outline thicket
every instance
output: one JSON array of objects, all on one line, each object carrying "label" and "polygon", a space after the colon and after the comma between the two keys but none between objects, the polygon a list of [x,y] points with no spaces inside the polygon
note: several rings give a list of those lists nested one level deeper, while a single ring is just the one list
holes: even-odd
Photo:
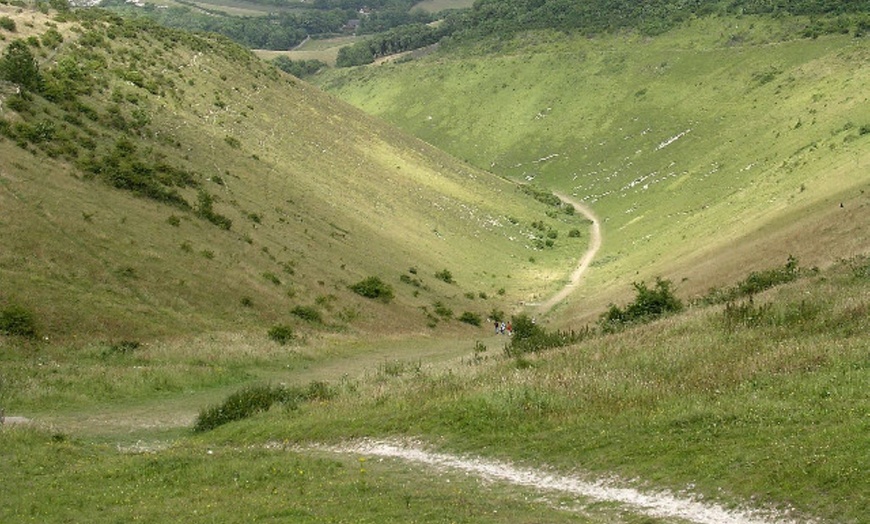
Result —
[{"label": "thicket", "polygon": [[447,26],[434,26],[422,24],[413,24],[399,27],[357,43],[340,49],[336,61],[336,67],[347,67],[363,65],[371,63],[377,58],[428,46],[436,43],[449,34]]},{"label": "thicket", "polygon": [[745,279],[730,287],[724,288],[713,288],[700,301],[705,304],[719,304],[733,301],[740,298],[748,297],[776,286],[791,282],[799,278],[805,271],[800,269],[798,260],[790,254],[784,266],[750,273]]},{"label": "thicket", "polygon": [[511,340],[504,348],[505,355],[509,357],[518,357],[528,353],[535,353],[545,350],[577,343],[593,335],[593,330],[587,327],[580,331],[548,331],[537,324],[533,318],[525,314],[512,316],[511,321],[513,331]]},{"label": "thicket", "polygon": [[478,0],[472,9],[459,15],[451,22],[457,26],[454,33],[464,38],[474,38],[492,35],[503,35],[533,29],[553,29],[597,34],[629,29],[650,35],[660,34],[691,18],[720,14],[763,14],[776,16],[797,15],[812,17],[815,34],[802,34],[798,36],[813,36],[822,32],[860,31],[867,23],[870,4],[857,0],[834,2],[826,0],[785,0],[773,2],[768,0],[655,0],[640,2],[633,0],[594,0],[579,2],[572,0]]},{"label": "thicket", "polygon": [[681,301],[675,296],[671,281],[657,278],[654,288],[648,287],[645,282],[637,282],[633,283],[636,293],[634,301],[622,308],[614,304],[610,305],[608,310],[600,317],[599,325],[604,333],[610,333],[615,332],[631,324],[648,322],[667,314],[679,312],[684,307]]},{"label": "thicket", "polygon": [[9,44],[0,58],[0,79],[15,83],[23,89],[33,92],[39,92],[42,88],[42,79],[37,62],[27,42],[17,38]]},{"label": "thicket", "polygon": [[382,281],[379,277],[371,276],[351,286],[350,289],[361,296],[372,299],[379,300],[386,303],[392,300],[394,296],[392,287],[388,284]]},{"label": "thicket", "polygon": [[209,431],[227,423],[244,419],[261,412],[267,411],[276,403],[283,404],[290,409],[295,409],[300,402],[318,400],[328,400],[334,396],[334,391],[325,383],[316,381],[311,383],[306,387],[294,387],[263,385],[248,386],[228,396],[221,404],[209,407],[200,411],[194,424],[194,431],[199,432]]},{"label": "thicket", "polygon": [[30,338],[35,338],[37,334],[36,323],[33,315],[28,309],[16,304],[11,304],[0,310],[0,334],[5,335],[18,336]]}]

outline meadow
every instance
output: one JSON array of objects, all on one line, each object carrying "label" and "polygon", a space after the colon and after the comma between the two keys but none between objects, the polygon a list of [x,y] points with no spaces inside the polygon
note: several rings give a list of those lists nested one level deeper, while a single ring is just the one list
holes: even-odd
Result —
[{"label": "meadow", "polygon": [[[686,522],[619,503],[544,490],[367,453],[359,443],[385,441],[598,482],[756,512],[760,521],[862,523],[869,512],[870,396],[870,262],[868,249],[870,126],[866,40],[847,35],[793,39],[793,19],[698,19],[654,39],[627,33],[596,38],[543,31],[456,47],[413,60],[323,74],[317,81],[374,117],[270,66],[224,38],[183,33],[97,13],[74,16],[1,4],[0,52],[30,53],[45,83],[21,89],[9,80],[0,81],[0,405],[8,423],[0,425],[0,521],[299,522]],[[554,197],[555,191],[583,201],[601,218],[603,246],[575,292],[548,316],[522,317],[562,288],[590,242],[589,221]],[[602,313],[629,310],[632,293],[662,281],[683,306],[671,313],[603,324]],[[494,316],[533,326],[549,344],[523,347],[491,330]],[[248,393],[274,395],[232,412]]]},{"label": "meadow", "polygon": [[[867,226],[868,103],[867,40],[849,34],[804,38],[796,37],[806,21],[794,16],[777,20],[749,17],[702,17],[654,38],[629,32],[587,38],[583,35],[539,31],[446,46],[433,55],[392,64],[327,71],[311,79],[324,89],[473,164],[514,180],[535,182],[583,200],[603,219],[605,244],[584,289],[565,304],[560,321],[596,314],[625,287],[626,274],[641,281],[664,275],[695,292],[732,281],[747,269],[784,261],[791,252],[810,265],[830,263],[832,254],[846,257],[864,252],[868,246],[857,228]],[[766,235],[781,235],[768,243],[760,239]]]}]

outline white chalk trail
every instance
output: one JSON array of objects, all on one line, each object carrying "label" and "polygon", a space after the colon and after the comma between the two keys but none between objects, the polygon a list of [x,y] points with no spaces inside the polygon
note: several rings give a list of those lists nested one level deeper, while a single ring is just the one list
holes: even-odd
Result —
[{"label": "white chalk trail", "polygon": [[646,493],[630,488],[614,486],[612,481],[587,481],[575,476],[553,474],[541,470],[517,467],[503,462],[479,458],[472,458],[428,451],[416,445],[403,443],[371,440],[362,440],[339,446],[315,446],[317,450],[346,454],[348,453],[405,460],[443,470],[457,470],[492,481],[501,481],[542,491],[565,493],[599,501],[618,502],[646,515],[662,518],[678,518],[700,524],[779,524],[795,522],[776,517],[763,518],[758,511],[728,509],[714,504],[701,502],[687,497],[679,497],[670,493]]}]

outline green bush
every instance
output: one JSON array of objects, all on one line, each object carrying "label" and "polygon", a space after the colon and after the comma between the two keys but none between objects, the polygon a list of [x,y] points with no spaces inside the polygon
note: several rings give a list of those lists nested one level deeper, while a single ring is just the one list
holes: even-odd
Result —
[{"label": "green bush", "polygon": [[546,349],[561,347],[578,342],[592,335],[592,330],[587,327],[579,332],[571,331],[562,331],[548,332],[543,328],[536,324],[534,319],[525,314],[521,314],[512,317],[511,321],[512,333],[511,341],[504,349],[506,355],[510,357],[519,357],[526,353],[539,352]]},{"label": "green bush", "polygon": [[351,286],[350,289],[354,292],[364,297],[379,300],[385,302],[389,302],[393,297],[393,290],[391,286],[377,277],[373,276],[365,279]]},{"label": "green bush", "polygon": [[435,273],[435,277],[445,282],[446,283],[451,284],[455,282],[452,274],[447,268],[442,270]]},{"label": "green bush", "polygon": [[203,409],[199,414],[194,425],[194,431],[199,432],[207,431],[228,423],[244,419],[261,412],[267,411],[273,404],[280,403],[290,407],[295,407],[297,403],[305,401],[330,400],[335,397],[336,393],[326,382],[318,381],[313,381],[306,387],[293,387],[262,385],[248,386],[228,396],[222,404]]},{"label": "green bush", "polygon": [[15,305],[10,305],[0,311],[0,334],[26,337],[31,338],[36,338],[36,326],[31,312],[21,306]]},{"label": "green bush", "polygon": [[224,230],[230,230],[232,225],[231,219],[217,213],[213,210],[213,197],[204,190],[200,190],[198,194],[198,205],[196,209],[196,214]]},{"label": "green bush", "polygon": [[270,328],[268,332],[268,337],[281,345],[284,345],[291,341],[294,337],[294,331],[289,325],[279,324]]},{"label": "green bush", "polygon": [[629,324],[647,322],[660,317],[666,314],[680,311],[684,308],[682,302],[674,295],[671,281],[657,278],[655,287],[651,289],[643,282],[635,282],[633,285],[636,291],[636,296],[634,301],[623,309],[611,304],[607,312],[601,316],[600,322],[603,332],[613,332]]},{"label": "green bush", "polygon": [[436,301],[433,305],[434,311],[436,314],[445,319],[450,319],[453,315],[453,310],[448,307],[440,301]]},{"label": "green bush", "polygon": [[459,321],[475,326],[481,326],[482,320],[480,315],[476,313],[466,311],[461,314],[458,318]]},{"label": "green bush", "polygon": [[5,80],[19,85],[24,89],[35,92],[40,92],[42,85],[42,79],[37,62],[25,41],[21,40],[15,40],[9,44],[0,60],[0,79]]},{"label": "green bush", "polygon": [[243,419],[267,410],[275,403],[287,399],[289,392],[282,387],[262,386],[250,386],[230,395],[222,404],[204,409],[199,414],[195,422],[194,431],[201,432],[210,430],[227,423]]},{"label": "green bush", "polygon": [[16,26],[15,21],[8,16],[2,16],[0,19],[0,29],[4,29],[4,30],[12,32],[16,31]]},{"label": "green bush", "polygon": [[794,256],[789,256],[785,265],[779,268],[775,268],[758,272],[753,272],[745,279],[732,287],[723,289],[711,289],[701,302],[707,304],[718,304],[730,302],[743,297],[748,297],[770,288],[796,280],[801,274],[797,260]]},{"label": "green bush", "polygon": [[291,311],[291,313],[299,318],[309,322],[316,323],[322,323],[322,316],[319,310],[311,306],[295,306]]}]

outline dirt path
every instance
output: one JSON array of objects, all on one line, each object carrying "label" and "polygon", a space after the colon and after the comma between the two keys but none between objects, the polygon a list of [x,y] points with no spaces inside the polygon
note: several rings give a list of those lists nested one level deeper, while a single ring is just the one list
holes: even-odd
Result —
[{"label": "dirt path", "polygon": [[507,463],[474,457],[465,457],[428,451],[416,443],[363,440],[339,446],[320,446],[306,449],[343,454],[355,454],[396,459],[419,464],[439,470],[461,471],[488,481],[499,481],[540,491],[577,496],[581,505],[585,502],[614,502],[626,506],[635,512],[658,518],[676,518],[700,524],[781,524],[795,522],[775,516],[762,516],[759,512],[737,509],[728,509],[715,504],[701,502],[688,494],[681,496],[667,492],[642,492],[632,488],[622,487],[610,479],[587,480],[576,476],[560,475],[538,469],[520,468]]},{"label": "dirt path", "polygon": [[587,250],[579,260],[578,265],[572,273],[568,283],[564,288],[544,302],[537,305],[539,314],[543,315],[547,313],[557,304],[563,300],[577,288],[580,282],[582,277],[588,269],[594,259],[602,244],[602,237],[600,223],[599,219],[589,207],[577,200],[564,194],[558,193],[553,193],[557,196],[564,202],[572,205],[591,222],[590,229],[590,242]]}]

